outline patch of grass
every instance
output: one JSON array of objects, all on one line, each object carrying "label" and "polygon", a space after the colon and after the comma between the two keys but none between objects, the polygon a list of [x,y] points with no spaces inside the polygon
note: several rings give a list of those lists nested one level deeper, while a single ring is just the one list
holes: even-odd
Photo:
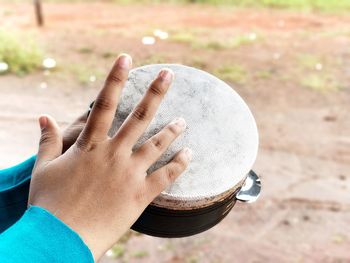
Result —
[{"label": "patch of grass", "polygon": [[261,79],[269,79],[271,78],[273,74],[272,70],[259,70],[261,71],[257,71],[254,75],[256,78]]},{"label": "patch of grass", "polygon": [[[154,4],[161,3],[182,4],[186,3],[197,4],[202,4],[221,5],[228,6],[251,7],[275,8],[277,9],[289,9],[305,11],[339,12],[348,12],[350,9],[350,0],[109,0],[109,2],[120,4]],[[46,2],[96,2],[96,0],[46,0]],[[27,2],[27,0],[11,0],[18,3]],[[0,0],[0,2],[8,2],[8,0]]]},{"label": "patch of grass", "polygon": [[302,79],[300,84],[305,87],[313,90],[322,92],[329,91],[336,91],[341,89],[342,88],[340,84],[335,78],[330,76],[324,75],[320,73],[321,74],[310,74],[306,76]]},{"label": "patch of grass", "polygon": [[142,251],[137,251],[133,253],[132,254],[133,257],[138,258],[143,258],[149,256],[149,253],[147,251],[141,250]]},{"label": "patch of grass", "polygon": [[195,35],[194,33],[184,32],[179,32],[171,34],[169,40],[174,42],[186,44],[190,45],[193,48],[197,48],[217,50],[222,50],[236,48],[246,45],[252,44],[257,41],[263,39],[255,33],[253,33],[242,35],[235,36],[227,39],[208,39],[208,35],[203,36]]},{"label": "patch of grass", "polygon": [[335,234],[332,238],[333,243],[337,244],[341,244],[346,242],[348,239],[346,235],[341,233],[337,233],[339,234]]},{"label": "patch of grass", "polygon": [[180,43],[191,44],[195,42],[195,37],[192,33],[186,32],[176,32],[178,33],[171,34],[169,38],[169,40],[175,42]]},{"label": "patch of grass", "polygon": [[[227,2],[237,2],[241,5],[246,6],[253,6],[253,7],[257,6],[273,8],[289,9],[293,9],[305,11],[332,11],[330,12],[337,11],[350,10],[350,1],[346,0],[262,0],[258,1],[250,0],[237,0],[239,1],[231,0],[226,1]],[[215,2],[219,2],[214,0],[213,0]]]},{"label": "patch of grass", "polygon": [[40,69],[43,58],[43,51],[30,35],[23,35],[20,38],[17,34],[8,32],[0,29],[0,62],[6,62],[9,66],[9,71],[14,73],[18,75],[22,75],[35,71],[33,70]]},{"label": "patch of grass", "polygon": [[300,54],[298,57],[298,64],[305,68],[310,69],[315,69],[315,67],[317,64],[322,62],[322,58],[316,55],[310,54]]},{"label": "patch of grass", "polygon": [[240,65],[234,64],[236,65],[229,65],[223,66],[215,70],[214,73],[218,78],[233,82],[239,84],[243,84],[246,82],[247,78],[247,73],[244,67]]},{"label": "patch of grass", "polygon": [[118,243],[114,245],[111,250],[112,250],[113,254],[113,257],[116,258],[122,258],[124,255],[126,251],[125,245],[123,244]]},{"label": "patch of grass", "polygon": [[207,70],[209,65],[207,61],[197,58],[193,59],[189,64],[189,66],[191,66],[199,69],[206,70]]},{"label": "patch of grass", "polygon": [[169,251],[174,251],[176,247],[175,246],[173,242],[171,241],[167,241],[167,242],[164,246],[164,250]]},{"label": "patch of grass", "polygon": [[108,52],[103,52],[101,55],[102,58],[108,59],[113,57],[117,57],[117,54],[113,52],[107,51]]},{"label": "patch of grass", "polygon": [[[131,237],[133,236],[137,236],[141,235],[140,233],[130,230],[126,232],[119,240],[111,249],[112,252],[112,256],[115,258],[119,258],[119,259],[123,258],[127,251],[126,245]],[[135,257],[141,257],[146,256],[145,253],[145,251],[137,251]]]},{"label": "patch of grass", "polygon": [[128,230],[119,240],[118,242],[124,244],[126,244],[132,236],[137,236],[141,234],[132,230]]},{"label": "patch of grass", "polygon": [[228,47],[226,43],[222,41],[218,41],[212,40],[213,41],[203,42],[205,43],[199,42],[199,43],[196,47],[208,49],[219,50],[226,49]]},{"label": "patch of grass", "polygon": [[77,51],[82,54],[90,54],[94,52],[94,48],[88,47],[79,47]]},{"label": "patch of grass", "polygon": [[248,34],[243,35],[239,35],[232,38],[227,41],[227,47],[230,48],[236,48],[246,45],[252,44],[258,41],[261,41],[262,39],[261,35],[256,34],[256,33],[253,32]]},{"label": "patch of grass", "polygon": [[332,38],[342,36],[346,37],[350,37],[350,32],[349,28],[335,28],[328,30],[324,30],[316,33],[313,35],[317,35],[317,37],[324,38]]},{"label": "patch of grass", "polygon": [[186,259],[186,263],[198,263],[199,261],[197,256],[193,255],[192,255],[187,258]]},{"label": "patch of grass", "polygon": [[69,73],[73,74],[75,78],[80,82],[78,83],[85,85],[92,81],[90,79],[90,78],[94,78],[95,79],[94,81],[103,77],[105,73],[101,70],[96,69],[92,69],[91,67],[84,66],[80,64],[76,64],[74,65],[70,65],[66,67],[66,69]]},{"label": "patch of grass", "polygon": [[136,66],[139,66],[151,64],[157,64],[166,63],[167,61],[166,57],[164,55],[156,53],[153,54],[141,60],[136,63]]}]

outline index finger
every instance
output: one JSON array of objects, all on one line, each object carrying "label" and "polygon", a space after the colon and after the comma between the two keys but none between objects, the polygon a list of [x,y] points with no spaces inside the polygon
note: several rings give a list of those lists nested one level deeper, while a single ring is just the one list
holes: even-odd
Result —
[{"label": "index finger", "polygon": [[108,135],[107,135],[112,123],[117,107],[121,91],[127,79],[129,71],[131,67],[132,62],[130,56],[125,54],[121,54],[117,59],[113,66],[113,67],[108,76],[102,89],[98,95],[94,103],[93,107],[89,116],[86,124],[78,140],[84,140],[84,144],[89,141],[96,142],[101,141],[106,139]]},{"label": "index finger", "polygon": [[113,140],[119,144],[124,143],[128,146],[132,147],[138,139],[144,132],[153,118],[162,100],[170,86],[174,76],[174,73],[169,69],[165,68],[159,72],[157,78],[153,81],[143,97],[126,119],[115,135]]}]

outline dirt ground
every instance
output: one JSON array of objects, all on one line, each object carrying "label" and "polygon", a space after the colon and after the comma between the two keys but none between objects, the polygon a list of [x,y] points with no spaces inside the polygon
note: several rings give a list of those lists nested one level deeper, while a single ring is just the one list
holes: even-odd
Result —
[{"label": "dirt ground", "polygon": [[[214,73],[224,65],[239,65],[241,70],[232,74],[227,80],[247,102],[256,118],[260,135],[260,150],[254,169],[261,176],[263,187],[261,198],[254,204],[238,204],[222,222],[207,232],[192,237],[180,239],[162,239],[131,233],[115,249],[114,257],[105,257],[100,262],[329,262],[350,262],[350,120],[348,115],[350,111],[350,15],[306,14],[289,11],[226,8],[202,6],[160,5],[143,6],[139,5],[123,6],[102,3],[98,4],[48,4],[44,6],[46,25],[43,29],[36,29],[31,4],[0,4],[0,26],[9,30],[32,33],[45,49],[48,56],[54,57],[58,64],[57,69],[49,74],[40,71],[20,78],[11,74],[0,76],[0,146],[0,168],[12,165],[35,153],[39,134],[37,120],[38,114],[47,113],[55,117],[62,126],[66,125],[85,109],[96,94],[115,55],[122,51],[132,55],[136,65],[159,62],[180,63],[196,66]],[[158,28],[169,32],[169,39],[156,41],[155,45],[143,46],[141,39]],[[229,37],[244,36],[248,35],[249,41],[238,41],[234,46],[225,46]],[[88,81],[94,75],[97,81]]]}]

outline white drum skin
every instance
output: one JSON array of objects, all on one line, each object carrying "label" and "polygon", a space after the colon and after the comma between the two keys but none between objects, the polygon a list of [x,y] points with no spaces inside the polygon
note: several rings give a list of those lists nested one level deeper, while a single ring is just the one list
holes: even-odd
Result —
[{"label": "white drum skin", "polygon": [[152,205],[172,209],[186,210],[210,205],[220,200],[241,186],[247,174],[250,170],[256,158],[258,147],[258,134],[255,121],[248,107],[241,97],[227,84],[210,74],[194,68],[175,64],[157,64],[144,66],[131,71],[127,82],[123,90],[120,101],[110,133],[114,134],[131,111],[142,97],[151,82],[162,68],[169,68],[173,71],[175,76],[172,85],[165,96],[152,122],[144,134],[135,145],[135,149],[176,117],[183,117],[186,121],[187,127],[183,134],[172,144],[162,156],[148,171],[150,173],[168,162],[176,152],[185,147],[191,148],[193,152],[192,161],[186,170],[169,188],[164,191],[153,201]]}]

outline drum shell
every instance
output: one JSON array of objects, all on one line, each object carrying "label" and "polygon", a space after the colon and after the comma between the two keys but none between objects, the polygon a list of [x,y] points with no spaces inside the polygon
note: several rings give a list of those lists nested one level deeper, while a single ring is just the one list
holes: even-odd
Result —
[{"label": "drum shell", "polygon": [[189,210],[177,210],[160,207],[150,204],[141,215],[131,228],[136,231],[152,236],[170,238],[176,238],[189,236],[197,234],[207,230],[214,226],[224,219],[231,210],[237,201],[236,196],[241,187],[239,187],[229,194],[223,199],[208,206],[204,207],[196,208]]}]

